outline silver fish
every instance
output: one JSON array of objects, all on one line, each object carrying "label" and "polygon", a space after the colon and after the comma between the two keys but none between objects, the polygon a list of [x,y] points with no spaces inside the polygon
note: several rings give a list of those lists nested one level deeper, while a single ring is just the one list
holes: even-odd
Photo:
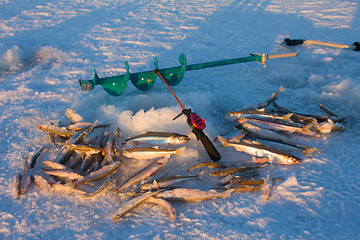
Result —
[{"label": "silver fish", "polygon": [[217,168],[225,168],[225,166],[223,164],[215,162],[209,161],[205,161],[207,162],[200,162],[196,164],[189,168],[186,172],[187,172],[200,167]]},{"label": "silver fish", "polygon": [[102,148],[94,146],[86,145],[79,145],[73,144],[69,144],[65,146],[69,147],[72,150],[78,153],[90,155],[96,154],[101,152],[102,150]]},{"label": "silver fish", "polygon": [[249,154],[256,157],[266,157],[269,161],[274,163],[275,164],[282,164],[287,165],[298,164],[302,162],[301,159],[293,155],[271,148],[265,146],[260,144],[254,144],[242,142],[236,143],[231,143],[229,142],[225,139],[220,136],[218,138],[225,147],[231,146],[235,148],[237,151],[241,151]]},{"label": "silver fish", "polygon": [[[235,142],[239,141],[245,137],[249,132],[247,130],[243,129],[240,129],[223,135],[221,136],[224,138],[231,142]],[[216,137],[215,140],[216,142],[220,142],[219,141]]]},{"label": "silver fish", "polygon": [[139,159],[151,159],[161,157],[169,157],[173,154],[185,155],[185,151],[186,149],[187,148],[184,147],[173,150],[168,149],[148,148],[133,148],[125,149],[121,152],[125,157]]},{"label": "silver fish", "polygon": [[84,177],[79,174],[74,172],[66,169],[56,169],[58,170],[54,170],[44,171],[46,174],[62,178],[65,178],[71,180],[78,180],[83,178]]},{"label": "silver fish", "polygon": [[34,154],[31,158],[30,164],[29,168],[32,169],[30,168],[34,168],[35,165],[37,161],[37,160],[44,151],[47,148],[44,146],[42,147],[35,153]]},{"label": "silver fish", "polygon": [[137,207],[151,197],[156,195],[159,192],[153,192],[149,191],[128,201],[124,203],[116,213],[112,216],[112,220],[115,221],[119,221],[122,217],[133,209]]},{"label": "silver fish", "polygon": [[176,214],[175,210],[169,202],[163,199],[158,198],[154,197],[149,197],[145,202],[149,203],[153,203],[161,206],[167,211],[170,216],[171,221],[175,221],[176,219]]},{"label": "silver fish", "polygon": [[54,125],[39,125],[38,128],[39,129],[46,132],[50,134],[54,134],[57,135],[64,137],[70,137],[76,133],[76,131],[70,131],[65,128],[67,127],[58,127]]},{"label": "silver fish", "polygon": [[171,190],[160,192],[157,196],[157,197],[166,199],[171,200],[188,201],[195,202],[202,201],[207,199],[211,199],[219,197],[226,198],[230,197],[230,196],[233,191],[232,189],[226,190],[227,191],[218,192],[212,189],[213,190],[206,191],[202,191],[198,189],[180,188],[176,188]]},{"label": "silver fish", "polygon": [[129,179],[119,187],[118,187],[116,191],[119,192],[124,189],[127,188],[133,184],[145,179],[151,176],[161,168],[167,164],[168,160],[167,158],[162,158],[157,160],[156,160]]},{"label": "silver fish", "polygon": [[236,173],[241,172],[250,171],[256,169],[257,169],[263,166],[264,165],[259,165],[261,166],[246,166],[242,167],[228,168],[217,170],[210,172],[209,176],[227,176],[227,175]]},{"label": "silver fish", "polygon": [[22,176],[21,174],[17,174],[17,176],[16,174],[13,180],[13,193],[15,198],[18,199],[19,199],[22,193],[22,187],[21,189],[22,183]]},{"label": "silver fish", "polygon": [[196,179],[200,178],[199,177],[199,175],[195,175],[197,176],[175,176],[167,178],[156,180],[155,180],[151,182],[142,184],[140,187],[144,190],[152,190],[164,188],[168,188],[173,186],[179,183]]},{"label": "silver fish", "polygon": [[110,191],[110,190],[115,188],[116,184],[116,180],[114,176],[112,175],[95,191],[91,193],[90,193],[83,197],[85,199],[94,197],[103,195]]},{"label": "silver fish", "polygon": [[118,158],[121,156],[120,145],[122,145],[122,139],[121,132],[120,128],[116,128],[114,131],[114,138],[113,151]]},{"label": "silver fish", "polygon": [[78,194],[82,195],[86,194],[86,192],[76,189],[69,185],[65,185],[59,182],[55,182],[51,183],[51,186],[54,190],[63,194],[67,194],[69,195],[74,194]]},{"label": "silver fish", "polygon": [[32,175],[32,177],[36,185],[40,187],[39,188],[45,191],[51,192],[53,189],[51,185],[45,178],[40,175],[35,174],[37,175]]},{"label": "silver fish", "polygon": [[262,189],[264,193],[264,196],[266,200],[270,200],[269,199],[272,193],[273,187],[274,178],[273,180],[274,165],[272,164],[270,164],[270,169],[268,170],[267,177],[264,182]]},{"label": "silver fish", "polygon": [[127,142],[134,142],[138,144],[142,144],[144,143],[154,145],[170,145],[181,144],[186,142],[190,140],[188,136],[176,133],[156,132],[146,132],[146,133],[129,138],[125,140],[125,144]]},{"label": "silver fish", "polygon": [[298,143],[292,140],[288,137],[275,131],[274,131],[267,129],[262,128],[255,125],[247,122],[243,122],[242,124],[244,128],[255,135],[259,138],[267,140],[279,141],[280,142],[297,148],[303,150],[306,155],[310,157],[312,152],[316,151],[318,149],[301,144]]},{"label": "silver fish", "polygon": [[100,179],[110,174],[114,173],[121,164],[121,162],[115,162],[110,164],[109,164],[98,170],[94,172],[90,173],[90,175],[83,178],[73,183],[74,186],[83,183]]},{"label": "silver fish", "polygon": [[288,133],[293,133],[295,132],[303,135],[312,136],[317,136],[316,132],[310,131],[314,124],[301,125],[293,123],[282,121],[280,121],[276,119],[262,119],[248,118],[244,118],[240,117],[237,121],[242,124],[244,123],[248,123],[262,128],[271,130],[276,131],[280,131]]},{"label": "silver fish", "polygon": [[65,112],[65,114],[72,123],[81,122],[85,121],[84,120],[82,116],[77,113],[76,112],[74,109],[66,109]]},{"label": "silver fish", "polygon": [[44,163],[43,164],[48,167],[55,170],[63,169],[67,169],[69,168],[64,165],[60,163],[50,161],[46,160],[42,162]]},{"label": "silver fish", "polygon": [[271,95],[269,98],[262,102],[251,106],[246,108],[245,110],[258,110],[264,108],[265,108],[270,105],[273,101],[275,101],[278,95],[286,89],[281,86],[279,90]]}]

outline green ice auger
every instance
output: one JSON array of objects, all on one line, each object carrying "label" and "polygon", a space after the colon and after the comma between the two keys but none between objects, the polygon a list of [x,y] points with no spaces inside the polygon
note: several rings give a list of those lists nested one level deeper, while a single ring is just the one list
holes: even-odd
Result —
[{"label": "green ice auger", "polygon": [[[80,85],[84,91],[93,89],[95,85],[101,85],[107,93],[113,96],[119,96],[126,90],[129,80],[133,83],[135,87],[142,91],[149,91],[154,85],[158,75],[154,73],[154,70],[147,71],[136,73],[129,73],[129,65],[127,61],[125,63],[126,73],[122,75],[100,78],[94,68],[94,78],[91,80],[79,80]],[[154,64],[155,70],[165,78],[167,83],[171,86],[179,84],[184,76],[186,71],[197,70],[214,67],[255,61],[264,64],[266,63],[267,59],[289,57],[297,56],[298,52],[291,51],[291,53],[267,55],[263,54],[251,54],[250,56],[231,59],[207,62],[197,64],[187,65],[186,55],[182,53],[179,57],[179,61],[182,66],[160,69],[158,67],[158,61],[156,57],[154,59]]]}]

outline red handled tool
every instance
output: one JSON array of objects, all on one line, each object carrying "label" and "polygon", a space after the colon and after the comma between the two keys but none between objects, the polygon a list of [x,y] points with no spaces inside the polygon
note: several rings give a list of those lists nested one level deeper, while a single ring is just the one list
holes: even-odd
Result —
[{"label": "red handled tool", "polygon": [[221,156],[211,141],[206,135],[203,131],[206,127],[205,120],[207,119],[202,119],[200,116],[195,113],[192,112],[191,109],[186,109],[180,101],[167,83],[161,75],[158,70],[157,70],[152,71],[160,77],[160,78],[165,84],[177,101],[181,107],[182,109],[181,113],[172,120],[174,120],[181,116],[183,114],[187,117],[187,121],[188,125],[192,128],[192,132],[194,133],[197,138],[198,142],[200,140],[205,149],[209,156],[212,161],[219,161],[221,158]]}]

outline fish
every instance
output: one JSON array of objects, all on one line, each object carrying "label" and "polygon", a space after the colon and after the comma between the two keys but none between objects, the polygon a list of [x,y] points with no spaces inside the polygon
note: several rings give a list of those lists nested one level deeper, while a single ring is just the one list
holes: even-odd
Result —
[{"label": "fish", "polygon": [[[221,136],[231,142],[235,142],[239,141],[245,137],[245,136],[249,134],[250,133],[246,130],[244,129],[240,129],[235,131],[222,135]],[[220,141],[216,138],[215,137],[215,142],[219,142]]]},{"label": "fish", "polygon": [[82,116],[77,113],[74,109],[69,109],[69,108],[65,110],[65,114],[72,123],[83,122],[84,122],[84,120]]},{"label": "fish", "polygon": [[254,105],[248,107],[244,110],[257,110],[265,108],[271,104],[272,102],[276,100],[278,95],[286,89],[282,86],[281,86],[278,91],[272,94],[269,98],[264,101]]},{"label": "fish", "polygon": [[315,148],[298,143],[292,140],[287,136],[279,133],[280,132],[273,131],[269,129],[265,129],[255,125],[247,122],[243,122],[242,124],[245,129],[253,134],[258,138],[269,140],[277,141],[291,146],[300,149],[305,151],[303,152],[307,155],[306,156],[310,157],[312,152],[317,151],[317,149]]},{"label": "fish", "polygon": [[125,189],[134,184],[151,176],[161,168],[167,164],[168,160],[167,158],[161,158],[154,161],[150,164],[137,173],[126,181],[119,187],[116,190],[116,192],[120,192],[121,190]]},{"label": "fish", "polygon": [[83,183],[100,179],[115,172],[121,164],[121,162],[113,162],[113,163],[106,165],[100,169],[96,171],[91,173],[87,176],[81,179],[80,179],[73,183],[74,186]]},{"label": "fish", "polygon": [[180,183],[191,180],[198,179],[200,174],[199,175],[191,176],[175,176],[161,179],[152,181],[152,182],[145,183],[140,186],[141,189],[146,190],[152,190],[164,188],[168,188]]},{"label": "fish", "polygon": [[233,189],[234,192],[249,192],[256,191],[260,190],[260,187],[259,186],[255,186],[241,185],[243,186],[234,187],[229,189]]},{"label": "fish", "polygon": [[274,119],[280,119],[286,121],[292,121],[291,118],[293,115],[293,113],[290,113],[284,114],[280,116],[280,115],[268,112],[256,110],[242,110],[238,111],[232,111],[228,112],[225,114],[225,118],[230,121],[235,121],[237,118],[242,117],[254,118],[258,117]]},{"label": "fish", "polygon": [[82,154],[91,155],[100,153],[100,152],[104,149],[99,147],[87,145],[67,144],[64,144],[72,150],[78,153]]},{"label": "fish", "polygon": [[222,164],[217,162],[208,161],[204,162],[200,162],[194,165],[185,171],[187,172],[197,168],[203,167],[214,168],[224,168],[226,167]]},{"label": "fish", "polygon": [[263,119],[247,118],[243,118],[241,117],[237,119],[237,121],[242,124],[247,123],[258,126],[258,127],[266,129],[275,131],[279,131],[289,133],[293,133],[295,132],[303,135],[312,136],[317,136],[316,132],[311,131],[313,124],[311,123],[304,126],[304,125],[297,124],[276,119]]},{"label": "fish", "polygon": [[55,162],[47,160],[45,160],[44,162],[43,160],[43,164],[48,167],[52,169],[57,170],[64,169],[62,170],[67,169],[69,168],[64,165],[60,163]]},{"label": "fish", "polygon": [[124,149],[122,152],[123,156],[130,158],[141,159],[151,159],[161,157],[165,157],[169,158],[172,154],[186,155],[185,154],[186,147],[182,147],[174,150],[168,149],[148,148],[132,148]]},{"label": "fish", "polygon": [[42,147],[35,153],[33,155],[31,158],[30,164],[29,168],[31,169],[34,168],[35,165],[37,161],[40,156],[44,151],[47,148],[44,146]]},{"label": "fish", "polygon": [[41,175],[35,174],[36,175],[32,175],[31,177],[37,186],[41,189],[48,192],[51,192],[53,189],[50,183],[43,177]]},{"label": "fish", "polygon": [[[90,127],[85,130],[86,131],[81,132],[81,134],[77,135],[77,137],[68,142],[65,143],[67,144],[78,144],[84,142],[85,139],[89,133],[93,131],[96,126],[99,125],[99,122],[96,120]],[[79,133],[77,132],[75,131],[75,133]]]},{"label": "fish", "polygon": [[86,129],[91,126],[92,126],[93,123],[87,122],[78,122],[74,123],[66,127],[68,129],[66,130],[73,131],[78,131]]},{"label": "fish", "polygon": [[233,174],[239,172],[250,171],[256,169],[257,169],[263,166],[264,165],[259,165],[261,166],[248,166],[232,168],[229,168],[217,170],[210,172],[209,176],[226,176],[230,174]]},{"label": "fish", "polygon": [[105,146],[103,149],[103,154],[108,162],[111,163],[112,163],[114,162],[113,153],[114,155],[113,150],[114,141],[112,137],[113,136],[109,136]]},{"label": "fish", "polygon": [[[339,118],[339,116],[324,106],[323,104],[319,104],[320,109],[322,110],[327,114],[332,117]],[[345,118],[344,119],[345,121]]]},{"label": "fish", "polygon": [[314,126],[320,133],[325,134],[329,133],[333,130],[338,131],[344,131],[345,129],[345,127],[339,123],[336,123],[330,119],[327,119],[329,120],[323,122],[314,124]]},{"label": "fish", "polygon": [[273,162],[275,164],[292,165],[301,163],[302,161],[301,159],[293,155],[276,149],[270,148],[261,144],[255,144],[242,142],[236,143],[231,143],[229,142],[225,139],[220,136],[218,138],[225,147],[231,146],[233,147],[238,151],[244,152],[256,157],[265,157],[267,158],[269,162]]},{"label": "fish", "polygon": [[79,174],[74,172],[67,169],[59,169],[55,170],[43,171],[45,173],[49,175],[56,176],[56,177],[65,178],[71,180],[78,180],[83,178],[84,177]]},{"label": "fish", "polygon": [[65,185],[60,182],[50,182],[50,184],[54,191],[61,192],[59,193],[71,195],[72,194],[78,194],[82,195],[86,194],[86,192],[81,190],[76,189],[69,185]]},{"label": "fish", "polygon": [[132,210],[139,206],[144,202],[151,197],[156,195],[159,192],[157,191],[155,192],[149,191],[145,193],[133,198],[122,205],[120,207],[118,211],[112,216],[112,220],[115,222],[120,221],[123,216]]},{"label": "fish", "polygon": [[56,156],[54,161],[62,164],[65,164],[68,159],[74,154],[75,154],[75,151],[74,151],[65,145],[66,146],[63,146],[60,150],[60,151],[57,156]]},{"label": "fish", "polygon": [[112,175],[95,191],[84,196],[82,197],[85,199],[91,198],[97,196],[105,194],[110,191],[110,190],[115,188],[116,184],[116,180],[114,176]]},{"label": "fish", "polygon": [[22,194],[22,174],[16,174],[13,180],[13,192],[15,199],[19,199]]},{"label": "fish", "polygon": [[231,194],[234,190],[230,189],[225,191],[219,192],[213,189],[207,191],[203,191],[198,189],[180,188],[176,188],[174,189],[161,192],[156,196],[159,198],[163,198],[169,200],[185,201],[196,202],[202,201],[204,200],[218,198],[218,197],[227,198],[231,196]]},{"label": "fish", "polygon": [[184,135],[176,133],[156,132],[147,132],[142,134],[129,138],[124,141],[125,143],[132,142],[133,142],[137,144],[141,144],[162,145],[171,145],[182,144],[190,140],[190,138],[186,135]]},{"label": "fish", "polygon": [[121,132],[120,128],[116,128],[114,131],[114,138],[113,151],[118,159],[121,156],[120,145],[122,145],[122,139]]},{"label": "fish", "polygon": [[[237,184],[242,185],[260,185],[264,184],[264,179],[257,180],[253,179],[237,179],[236,182]],[[278,181],[283,179],[280,177],[276,178],[274,178],[273,181]]]},{"label": "fish", "polygon": [[273,178],[274,166],[273,164],[270,164],[270,169],[268,171],[267,176],[262,187],[262,191],[264,192],[264,196],[266,200],[270,200],[269,199],[272,193],[274,180]]},{"label": "fish", "polygon": [[176,219],[176,213],[175,208],[173,208],[171,204],[167,201],[166,200],[154,197],[150,197],[144,202],[149,203],[153,203],[161,206],[167,211],[170,216],[171,221],[175,221]]},{"label": "fish", "polygon": [[76,131],[70,131],[65,127],[58,127],[54,125],[48,124],[50,125],[42,124],[44,125],[39,125],[38,128],[39,130],[44,131],[50,134],[53,134],[58,135],[64,137],[70,137],[76,133]]}]

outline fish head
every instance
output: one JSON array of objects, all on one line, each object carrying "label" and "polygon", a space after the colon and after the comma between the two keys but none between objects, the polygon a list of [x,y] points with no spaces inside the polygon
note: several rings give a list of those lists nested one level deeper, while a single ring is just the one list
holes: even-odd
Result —
[{"label": "fish head", "polygon": [[298,164],[302,163],[302,160],[297,157],[293,156],[289,156],[287,159],[287,164]]},{"label": "fish head", "polygon": [[133,155],[131,151],[125,149],[125,150],[122,151],[122,155],[129,158],[132,158],[132,154]]},{"label": "fish head", "polygon": [[225,118],[229,121],[234,121],[238,118],[237,117],[233,112],[229,112],[225,114]]},{"label": "fish head", "polygon": [[245,123],[245,119],[241,117],[240,117],[236,119],[238,120],[237,121],[241,124]]},{"label": "fish head", "polygon": [[174,144],[179,144],[184,143],[190,140],[190,137],[183,135],[178,136],[174,137],[173,142],[174,140]]}]

